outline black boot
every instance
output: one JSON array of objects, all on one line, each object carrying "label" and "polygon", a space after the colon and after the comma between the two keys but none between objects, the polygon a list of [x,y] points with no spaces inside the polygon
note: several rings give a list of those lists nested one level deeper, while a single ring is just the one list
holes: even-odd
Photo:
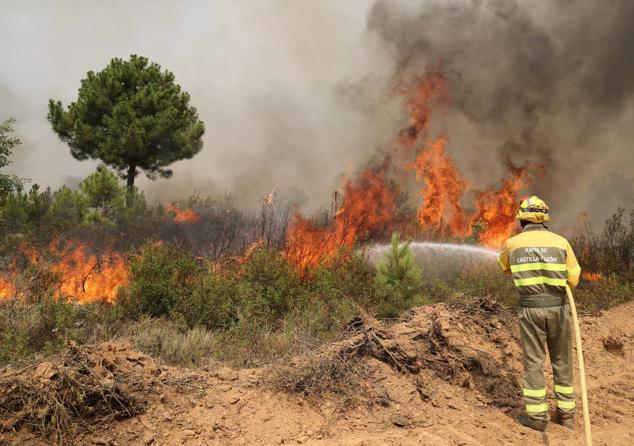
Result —
[{"label": "black boot", "polygon": [[520,415],[516,417],[516,421],[522,425],[541,432],[545,432],[549,421],[540,420],[532,418],[527,415]]},{"label": "black boot", "polygon": [[562,425],[562,426],[572,430],[574,429],[574,414],[566,413],[559,410],[557,410],[557,412],[555,420],[556,423]]}]

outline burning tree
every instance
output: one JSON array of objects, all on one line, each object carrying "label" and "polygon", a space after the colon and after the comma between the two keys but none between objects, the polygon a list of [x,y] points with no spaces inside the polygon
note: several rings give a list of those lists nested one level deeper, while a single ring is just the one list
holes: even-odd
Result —
[{"label": "burning tree", "polygon": [[165,167],[178,160],[192,157],[201,150],[204,125],[198,118],[197,110],[189,104],[190,97],[174,80],[174,75],[168,71],[162,71],[160,66],[143,57],[132,55],[128,62],[115,57],[103,71],[96,73],[89,71],[86,79],[82,79],[77,101],[70,104],[65,112],[60,101],[49,100],[48,119],[61,140],[69,144],[73,156],[79,160],[98,159],[120,172],[121,178],[126,178],[128,189],[132,188],[139,168],[152,180],[159,176],[169,178],[173,172]]}]

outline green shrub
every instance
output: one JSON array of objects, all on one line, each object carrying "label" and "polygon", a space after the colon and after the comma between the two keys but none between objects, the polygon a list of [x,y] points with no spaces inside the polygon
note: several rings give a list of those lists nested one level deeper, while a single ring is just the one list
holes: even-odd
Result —
[{"label": "green shrub", "polygon": [[[493,296],[499,302],[509,306],[517,305],[517,290],[510,277],[496,270],[491,270],[485,265],[481,268],[475,267],[457,274],[449,274],[424,281],[421,294],[424,298],[425,303],[445,302],[455,300],[467,300],[487,295]],[[424,302],[418,301],[415,303],[419,305]]]},{"label": "green shrub", "polygon": [[193,287],[191,297],[178,310],[184,320],[189,326],[200,325],[212,329],[228,329],[237,325],[240,321],[245,319],[258,321],[259,324],[276,325],[302,302],[306,289],[301,283],[296,273],[278,251],[267,249],[260,249],[251,254],[243,264],[224,265],[222,272],[210,272],[203,274]]},{"label": "green shrub", "polygon": [[573,291],[576,304],[580,312],[586,312],[595,313],[602,310],[606,310],[630,301],[634,299],[634,282],[622,280],[618,276],[614,275],[598,281],[590,283],[582,282],[578,288]]},{"label": "green shrub", "polygon": [[66,187],[63,187],[54,194],[54,195],[46,216],[49,223],[54,230],[59,231],[66,231],[76,228],[80,226],[86,212],[86,206],[82,198],[81,194]]},{"label": "green shrub", "polygon": [[399,233],[393,233],[391,241],[391,248],[383,260],[379,262],[374,280],[375,288],[378,300],[377,313],[379,317],[395,317],[411,307],[414,299],[417,294],[422,283],[422,276],[414,255],[409,249],[410,242],[401,244]]},{"label": "green shrub", "polygon": [[152,317],[158,317],[173,314],[178,314],[181,308],[188,305],[191,298],[193,288],[200,279],[203,269],[202,263],[187,252],[177,247],[165,244],[146,244],[140,251],[133,255],[130,261],[130,283],[121,293],[117,303],[121,308],[124,314],[134,317],[145,315]]},{"label": "green shrub", "polygon": [[371,266],[363,254],[356,251],[350,254],[340,255],[331,260],[326,264],[319,265],[313,272],[311,281],[309,285],[312,292],[316,293],[327,301],[351,300],[367,310],[371,308],[375,299],[373,281],[376,270]]},{"label": "green shrub", "polygon": [[83,196],[83,200],[88,207],[98,209],[106,213],[113,207],[122,207],[124,204],[125,194],[125,190],[119,183],[117,176],[109,170],[103,166],[99,166],[95,172],[81,181],[79,188]]},{"label": "green shrub", "polygon": [[0,364],[17,363],[27,360],[34,360],[42,356],[47,356],[60,350],[67,341],[72,340],[82,343],[104,340],[113,336],[120,328],[120,323],[116,319],[110,305],[104,304],[79,304],[49,297],[40,299],[36,302],[26,302],[22,300],[8,300],[0,303]]},{"label": "green shrub", "polygon": [[239,322],[240,318],[244,316],[243,305],[252,296],[250,284],[240,279],[234,272],[226,273],[212,273],[204,275],[194,288],[189,305],[182,306],[181,311],[188,326],[200,325],[210,329],[229,329]]},{"label": "green shrub", "polygon": [[351,300],[340,295],[335,295],[330,298],[323,298],[323,296],[312,294],[303,306],[287,317],[284,322],[285,330],[291,332],[294,338],[300,340],[299,344],[294,346],[294,351],[301,352],[335,338],[340,334],[345,325],[360,314],[358,308]]},{"label": "green shrub", "polygon": [[[0,198],[0,240],[6,239],[16,235],[21,236],[29,235],[36,239],[49,237],[48,228],[44,227],[44,218],[48,212],[52,199],[52,195],[49,189],[42,192],[37,184],[33,184],[28,193],[23,193],[20,188],[4,197]],[[8,253],[16,251],[9,249],[0,251],[2,253]],[[35,229],[40,229],[36,232],[31,232]]]},{"label": "green shrub", "polygon": [[303,300],[306,289],[302,284],[296,272],[286,259],[276,250],[264,248],[255,251],[247,260],[242,268],[243,280],[247,282],[251,289],[249,298],[243,301],[241,305],[245,315],[272,323],[283,318]]},{"label": "green shrub", "polygon": [[256,367],[273,361],[277,361],[292,352],[292,348],[297,342],[293,332],[282,326],[272,326],[265,322],[255,319],[244,318],[229,330],[216,332],[219,336],[219,342],[223,347],[213,354],[219,360],[228,363],[236,367]]}]

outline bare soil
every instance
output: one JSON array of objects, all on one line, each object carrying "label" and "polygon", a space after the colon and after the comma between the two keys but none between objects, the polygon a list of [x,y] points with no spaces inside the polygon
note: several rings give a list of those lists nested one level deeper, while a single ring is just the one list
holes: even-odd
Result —
[{"label": "bare soil", "polygon": [[[82,381],[87,393],[95,386],[107,395],[85,402],[72,400],[79,410],[69,415],[74,434],[61,440],[63,444],[114,445],[264,445],[295,444],[318,445],[583,445],[580,396],[574,432],[550,423],[546,436],[518,425],[512,417],[522,411],[521,390],[521,354],[517,337],[517,317],[487,298],[464,305],[435,304],[416,309],[408,320],[390,325],[365,317],[351,324],[342,340],[326,345],[312,355],[295,357],[265,368],[241,370],[226,368],[207,371],[189,371],[161,365],[124,343],[108,343],[90,347],[69,346],[83,366],[92,364],[96,371]],[[582,325],[594,445],[634,445],[634,301],[596,316],[582,317]],[[11,392],[0,393],[2,409],[0,444],[41,445],[60,440],[36,428],[38,416],[46,418],[46,411],[29,399],[30,406],[20,406],[16,388]],[[4,370],[0,375],[0,382],[6,386],[16,382],[33,392],[32,381],[45,388],[59,390],[53,396],[65,395],[58,376],[72,376],[78,364],[54,359],[26,370]],[[117,406],[107,392],[115,391],[124,401]],[[7,401],[12,401],[13,412],[6,412]]]}]

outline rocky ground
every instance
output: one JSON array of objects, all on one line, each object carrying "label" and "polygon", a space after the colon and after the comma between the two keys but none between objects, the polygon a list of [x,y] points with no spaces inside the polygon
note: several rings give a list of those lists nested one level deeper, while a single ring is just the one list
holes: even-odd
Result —
[{"label": "rocky ground", "polygon": [[[405,321],[387,326],[367,316],[352,322],[340,340],[325,345],[312,355],[290,358],[266,368],[237,370],[227,368],[205,371],[189,371],[161,365],[122,342],[112,342],[89,347],[69,346],[66,352],[27,369],[2,371],[0,375],[0,444],[41,445],[50,443],[101,445],[265,445],[294,444],[319,445],[572,445],[583,444],[582,419],[578,415],[574,432],[550,424],[546,436],[517,425],[512,417],[521,411],[521,355],[517,338],[517,321],[514,315],[487,298],[464,304],[437,304],[419,308]],[[594,445],[634,445],[634,364],[632,360],[634,337],[634,302],[596,316],[582,317]]]}]

